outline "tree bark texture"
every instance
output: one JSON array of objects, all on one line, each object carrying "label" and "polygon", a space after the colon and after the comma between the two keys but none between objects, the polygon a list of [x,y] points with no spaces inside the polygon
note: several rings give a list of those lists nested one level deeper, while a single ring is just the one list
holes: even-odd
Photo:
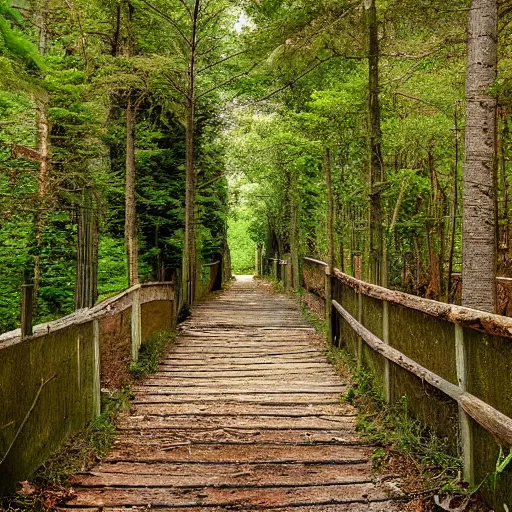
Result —
[{"label": "tree bark texture", "polygon": [[128,282],[130,287],[139,283],[138,272],[138,248],[137,225],[136,202],[135,189],[136,175],[135,152],[135,108],[131,95],[128,99],[126,110],[126,166],[125,189],[125,240],[128,268]]},{"label": "tree bark texture", "polygon": [[[48,194],[49,184],[49,164],[50,142],[50,126],[48,116],[48,98],[36,98],[37,110],[37,121],[38,149],[40,161],[38,176],[38,193],[40,200],[40,207],[43,208]],[[36,252],[34,260],[34,310],[37,306],[37,299],[41,274],[41,262],[40,251],[44,226],[44,212],[40,208],[36,215]],[[36,24],[39,28],[38,39],[38,47],[40,55],[45,56],[47,49],[47,24],[46,17],[47,3],[45,0],[38,8],[36,14]]]},{"label": "tree bark texture", "polygon": [[297,170],[292,170],[290,176],[290,214],[291,218],[290,227],[290,245],[291,267],[291,285],[293,289],[298,289],[299,285],[299,200],[298,179]]},{"label": "tree bark texture", "polygon": [[186,184],[185,207],[185,236],[182,265],[183,271],[184,305],[186,308],[193,303],[196,295],[197,279],[197,240],[196,217],[196,197],[197,179],[195,165],[195,121],[196,99],[196,60],[197,30],[198,26],[200,2],[196,0],[194,4],[194,8],[191,12],[191,35],[189,43],[188,76],[188,93],[185,126],[186,136]]},{"label": "tree bark texture", "polygon": [[495,190],[496,138],[496,99],[489,91],[495,80],[497,67],[497,0],[473,0],[469,14],[466,89],[466,119],[463,212],[463,258],[462,281],[462,305],[494,313],[496,307],[496,217]]},{"label": "tree bark texture", "polygon": [[448,262],[448,286],[447,284],[448,301],[451,302],[454,298],[452,292],[453,268],[457,227],[457,221],[459,198],[458,170],[459,168],[459,124],[458,115],[459,101],[457,101],[454,108],[454,123],[455,135],[454,144],[455,156],[453,182],[453,197],[451,215],[451,228],[450,244]]},{"label": "tree bark texture", "polygon": [[381,129],[379,91],[379,49],[377,12],[375,0],[371,0],[370,4],[367,10],[369,41],[369,94],[370,156],[369,170],[370,186],[370,280],[376,284],[381,284],[383,276],[383,261],[384,245],[382,223],[381,193],[380,188],[384,179],[383,162],[381,147],[382,133]]},{"label": "tree bark texture", "polygon": [[98,212],[96,206],[93,194],[91,189],[86,189],[83,194],[83,203],[79,209],[77,227],[77,265],[75,289],[75,309],[89,308],[93,306],[98,296],[98,254],[99,232]]},{"label": "tree bark texture", "polygon": [[[334,233],[335,225],[334,227],[335,212],[334,197],[332,181],[332,176],[331,153],[329,148],[326,148],[324,160],[324,169],[328,200],[328,232],[329,248],[328,263],[330,276],[332,275],[335,264],[335,240]],[[343,253],[341,258],[343,262]]]}]

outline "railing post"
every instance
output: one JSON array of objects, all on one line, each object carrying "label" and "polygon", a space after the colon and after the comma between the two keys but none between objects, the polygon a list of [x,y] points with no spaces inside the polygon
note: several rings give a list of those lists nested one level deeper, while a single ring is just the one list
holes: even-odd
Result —
[{"label": "railing post", "polygon": [[139,353],[139,349],[141,345],[141,310],[140,293],[141,289],[140,286],[132,292],[132,299],[131,322],[131,353],[132,361],[135,362],[138,360]]},{"label": "railing post", "polygon": [[[383,334],[383,342],[389,346],[389,305],[387,301],[382,301],[383,311],[383,317],[382,315],[383,322],[382,326]],[[385,401],[389,404],[391,401],[390,374],[390,363],[388,359],[384,357],[384,387]]]},{"label": "railing post", "polygon": [[[363,353],[362,354],[363,348],[363,341],[361,336],[358,336],[357,347],[357,368],[359,369],[362,367]],[[362,324],[362,315],[363,309],[362,298],[362,294],[359,290],[357,293],[358,301],[358,316],[357,321],[358,319],[359,324]]]},{"label": "railing post", "polygon": [[22,339],[33,334],[33,310],[34,288],[34,284],[22,284],[21,322],[21,337]]},{"label": "railing post", "polygon": [[329,344],[333,344],[333,330],[332,293],[332,285],[331,270],[329,266],[325,266],[325,315],[326,325],[327,333],[326,331],[327,340]]},{"label": "railing post", "polygon": [[93,419],[100,415],[101,411],[101,378],[100,374],[101,370],[100,347],[100,333],[99,320],[94,318],[93,323],[93,348],[94,350],[93,355],[94,359],[93,364],[94,365],[93,372]]},{"label": "railing post", "polygon": [[258,245],[255,250],[255,277],[260,277],[260,265],[261,253],[261,249]]},{"label": "railing post", "polygon": [[[474,475],[473,452],[471,426],[471,420],[469,416],[459,404],[459,413],[460,431],[462,452],[463,464],[463,477],[471,486],[474,485]],[[459,387],[465,392],[467,389],[467,356],[464,341],[464,335],[462,326],[455,324],[455,339],[456,359],[457,379]]]}]

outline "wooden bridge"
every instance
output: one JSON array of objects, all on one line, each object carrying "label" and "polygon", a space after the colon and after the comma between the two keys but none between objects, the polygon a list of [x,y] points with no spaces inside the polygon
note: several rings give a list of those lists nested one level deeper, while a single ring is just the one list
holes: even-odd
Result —
[{"label": "wooden bridge", "polygon": [[[138,507],[184,510],[400,510],[404,497],[391,494],[371,476],[371,450],[355,433],[355,410],[338,400],[346,387],[325,359],[322,343],[290,297],[270,294],[251,281],[239,281],[211,301],[198,303],[157,373],[135,391],[132,414],[123,418],[115,450],[101,465],[76,479],[76,497],[65,507],[77,509],[115,509]],[[466,480],[477,485],[492,473],[493,485],[480,487],[497,510],[512,508],[512,455],[507,458],[512,442],[512,319],[404,294],[357,280],[317,260],[305,258],[302,268],[303,286],[326,304],[329,343],[344,348],[374,375],[376,388],[392,404],[406,395],[409,411],[446,440],[453,453],[460,453]],[[141,343],[152,334],[175,325],[179,301],[172,282],[140,284],[90,309],[81,310],[58,321],[36,327],[32,336],[23,337],[19,331],[0,335],[0,347],[0,496],[12,492],[16,482],[27,478],[73,432],[86,426],[99,412],[101,388],[116,388],[127,374],[130,361],[137,358]],[[285,288],[291,281],[287,259],[275,258],[270,266],[275,278],[282,278]],[[214,289],[219,270],[211,267],[206,289]]]},{"label": "wooden bridge", "polygon": [[310,325],[302,319],[295,301],[285,296],[266,293],[250,279],[236,282],[213,301],[200,303],[194,308],[192,317],[182,325],[179,338],[162,362],[158,373],[136,388],[132,412],[121,420],[115,450],[99,466],[77,477],[74,486],[76,497],[65,506],[72,508],[115,509],[125,507],[145,507],[193,511],[206,509],[235,510],[356,511],[394,510],[395,497],[374,481],[371,472],[371,447],[365,446],[355,432],[356,412],[350,405],[340,404],[340,395],[347,388],[327,362],[321,344]]}]

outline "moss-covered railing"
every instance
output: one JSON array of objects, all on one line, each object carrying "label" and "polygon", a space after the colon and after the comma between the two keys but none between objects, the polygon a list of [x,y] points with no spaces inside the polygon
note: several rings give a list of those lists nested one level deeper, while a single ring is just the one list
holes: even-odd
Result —
[{"label": "moss-covered railing", "polygon": [[[349,351],[357,358],[358,363],[371,371],[383,396],[388,401],[393,402],[406,395],[410,412],[439,434],[449,439],[455,449],[459,449],[463,460],[465,480],[476,485],[496,470],[496,464],[501,452],[508,455],[512,442],[512,318],[502,316],[426,299],[363,282],[334,269],[331,276],[326,262],[305,257],[303,267],[304,288],[326,299],[326,317],[330,325],[328,331],[332,343]],[[494,484],[486,487],[485,494],[498,510],[503,510],[503,503],[512,509],[512,463],[497,475]]]},{"label": "moss-covered railing", "polygon": [[177,315],[173,283],[149,283],[135,286],[116,296],[108,299],[92,308],[79,310],[56,321],[35,326],[33,335],[22,339],[20,329],[0,335],[0,496],[12,493],[17,482],[28,478],[72,433],[84,427],[100,413],[100,389],[119,387],[128,376],[130,362],[137,360],[140,346],[151,334],[174,326]]}]

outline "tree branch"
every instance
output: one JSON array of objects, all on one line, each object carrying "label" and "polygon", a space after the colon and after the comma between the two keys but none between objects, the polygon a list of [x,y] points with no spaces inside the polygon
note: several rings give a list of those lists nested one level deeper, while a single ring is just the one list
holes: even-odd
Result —
[{"label": "tree branch", "polygon": [[197,75],[203,72],[229,60],[233,58],[248,52],[246,50],[242,50],[226,57],[212,64],[206,66],[197,71]]},{"label": "tree branch", "polygon": [[169,83],[175,90],[177,92],[184,96],[187,99],[189,99],[189,96],[187,92],[177,84],[174,80],[169,74],[164,72],[163,75],[166,78]]},{"label": "tree branch", "polygon": [[152,4],[147,0],[141,0],[145,5],[158,14],[172,26],[178,33],[186,43],[190,47],[192,43],[191,43],[190,39],[186,36],[179,26],[175,20],[168,15]]},{"label": "tree branch", "polygon": [[[243,106],[245,107],[251,106],[266,100],[294,85],[300,80],[306,76],[318,67],[324,63],[332,59],[341,56],[337,55],[334,55],[325,59],[321,59],[311,67],[292,80],[289,80],[286,84],[271,92],[265,96],[256,100],[251,103]],[[354,58],[361,59],[358,57],[345,57],[346,58]]]},{"label": "tree branch", "polygon": [[216,18],[223,12],[227,9],[223,7],[205,19],[198,23],[199,26],[204,29],[206,27],[207,27],[210,22]]},{"label": "tree branch", "polygon": [[0,462],[0,466],[2,466],[13,447],[37,403],[40,395],[44,387],[49,383],[55,379],[58,375],[54,375],[46,380],[42,379],[40,387],[36,394],[32,404],[19,427],[15,435],[3,456]]},{"label": "tree branch", "polygon": [[198,99],[222,87],[231,83],[241,77],[246,76],[259,64],[257,63],[247,70],[243,72],[233,76],[217,85],[202,93],[197,96],[197,100]]}]

